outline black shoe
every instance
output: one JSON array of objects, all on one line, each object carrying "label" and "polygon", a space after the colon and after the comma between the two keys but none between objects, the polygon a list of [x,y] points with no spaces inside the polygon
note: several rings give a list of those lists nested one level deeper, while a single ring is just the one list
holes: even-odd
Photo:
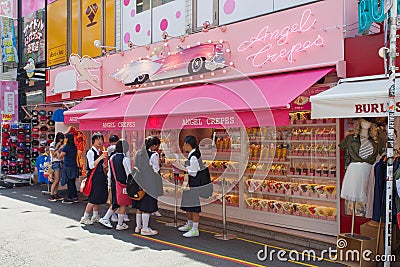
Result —
[{"label": "black shoe", "polygon": [[72,204],[75,202],[73,200],[69,199],[65,198],[67,199],[62,200],[62,203],[65,204]]},{"label": "black shoe", "polygon": [[80,202],[79,201],[78,198],[73,198],[73,202],[76,203]]}]

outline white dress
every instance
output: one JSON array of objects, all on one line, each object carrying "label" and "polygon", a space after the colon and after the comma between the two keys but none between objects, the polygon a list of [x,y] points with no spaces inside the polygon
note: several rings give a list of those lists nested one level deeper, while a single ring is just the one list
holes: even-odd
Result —
[{"label": "white dress", "polygon": [[[367,202],[368,178],[372,168],[371,164],[364,162],[351,162],[346,171],[343,181],[341,193],[341,198],[352,201],[363,203]],[[361,145],[359,150],[359,154],[361,158],[366,159],[373,154],[373,147],[370,141],[366,138],[360,137]]]},{"label": "white dress", "polygon": [[363,203],[367,201],[367,183],[368,177],[372,167],[372,165],[368,163],[364,162],[354,162],[349,164],[345,174],[342,186],[341,194],[341,198],[351,201],[355,201],[358,202]]}]

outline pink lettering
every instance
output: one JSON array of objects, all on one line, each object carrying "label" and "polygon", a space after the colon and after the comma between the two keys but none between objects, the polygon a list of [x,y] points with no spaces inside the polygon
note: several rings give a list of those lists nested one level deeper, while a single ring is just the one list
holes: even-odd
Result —
[{"label": "pink lettering", "polygon": [[[274,62],[280,59],[285,59],[291,63],[294,61],[294,54],[303,51],[314,46],[323,46],[323,38],[319,35],[313,40],[308,40],[302,43],[295,43],[287,48],[278,48],[280,47],[288,45],[288,41],[290,36],[295,33],[300,33],[309,31],[315,24],[317,19],[311,20],[311,9],[306,9],[302,15],[299,23],[295,23],[290,26],[286,26],[279,30],[270,31],[268,26],[263,27],[259,32],[256,37],[253,37],[241,43],[237,48],[238,52],[244,52],[250,49],[258,49],[258,51],[247,56],[246,60],[251,60],[254,67],[260,67],[269,61]],[[273,51],[278,50],[277,53]]]}]

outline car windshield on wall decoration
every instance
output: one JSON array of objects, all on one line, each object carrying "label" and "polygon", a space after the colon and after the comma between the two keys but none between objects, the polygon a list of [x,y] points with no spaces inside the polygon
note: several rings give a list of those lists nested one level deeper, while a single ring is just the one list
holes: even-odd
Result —
[{"label": "car windshield on wall decoration", "polygon": [[167,52],[165,46],[156,47],[152,53],[150,59],[143,59],[129,63],[116,72],[110,75],[113,78],[124,83],[127,86],[139,84],[142,84],[148,81],[154,81],[183,76],[188,75],[196,75],[208,71],[224,68],[226,60],[223,50],[223,44],[219,43],[208,43],[204,44],[200,44],[192,47],[184,48],[178,45],[178,49],[175,53]]}]

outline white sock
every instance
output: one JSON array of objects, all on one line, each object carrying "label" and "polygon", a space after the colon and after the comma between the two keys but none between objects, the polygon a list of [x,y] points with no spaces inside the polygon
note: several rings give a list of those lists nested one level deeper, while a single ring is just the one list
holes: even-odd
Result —
[{"label": "white sock", "polygon": [[124,216],[125,220],[127,218],[129,218],[127,214],[125,212]]},{"label": "white sock", "polygon": [[188,226],[192,226],[193,225],[193,221],[191,220],[187,220],[187,224]]},{"label": "white sock", "polygon": [[136,225],[138,228],[142,228],[142,214],[136,214]]},{"label": "white sock", "polygon": [[150,214],[146,213],[142,213],[142,217],[143,225],[142,229],[146,231],[148,230],[148,227],[150,218]]},{"label": "white sock", "polygon": [[124,214],[118,214],[118,225],[122,225],[123,224]]},{"label": "white sock", "polygon": [[89,218],[90,216],[90,214],[85,212],[84,213],[84,218]]},{"label": "white sock", "polygon": [[95,217],[99,216],[99,215],[98,211],[93,210],[93,217]]},{"label": "white sock", "polygon": [[106,213],[103,218],[103,219],[107,220],[111,219],[110,218],[114,212],[112,209],[108,209]]},{"label": "white sock", "polygon": [[198,228],[199,222],[193,222],[192,228],[193,230],[197,230]]}]

